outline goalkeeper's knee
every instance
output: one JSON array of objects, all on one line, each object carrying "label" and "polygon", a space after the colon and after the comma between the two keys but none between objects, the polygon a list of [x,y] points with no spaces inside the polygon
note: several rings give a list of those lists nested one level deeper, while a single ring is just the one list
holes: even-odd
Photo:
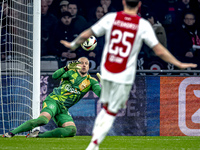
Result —
[{"label": "goalkeeper's knee", "polygon": [[63,128],[61,128],[63,129],[59,131],[63,131],[59,134],[61,134],[61,137],[73,137],[77,134],[76,133],[77,130],[75,126],[67,126]]},{"label": "goalkeeper's knee", "polygon": [[30,123],[33,128],[36,127],[44,125],[46,125],[49,121],[45,116],[41,116],[36,119],[34,119],[30,120]]}]

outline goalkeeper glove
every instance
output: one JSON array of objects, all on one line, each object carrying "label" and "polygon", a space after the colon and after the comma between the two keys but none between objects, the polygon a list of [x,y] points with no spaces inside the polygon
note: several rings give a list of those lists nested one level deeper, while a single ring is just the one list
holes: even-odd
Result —
[{"label": "goalkeeper glove", "polygon": [[77,66],[77,64],[81,64],[81,62],[77,61],[73,61],[71,62],[66,66],[64,68],[65,72],[66,71],[69,69],[81,69],[81,67],[79,66]]}]

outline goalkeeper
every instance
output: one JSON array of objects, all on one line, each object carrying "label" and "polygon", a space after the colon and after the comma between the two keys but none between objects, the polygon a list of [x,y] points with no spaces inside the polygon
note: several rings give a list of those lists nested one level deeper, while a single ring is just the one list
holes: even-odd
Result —
[{"label": "goalkeeper", "polygon": [[41,138],[60,137],[72,137],[76,135],[76,127],[72,117],[71,116],[68,111],[69,108],[75,104],[91,89],[99,98],[101,91],[101,89],[97,80],[88,74],[89,66],[89,61],[86,57],[82,57],[77,60],[71,63],[67,67],[61,68],[54,72],[55,73],[51,76],[55,79],[62,79],[59,87],[53,89],[53,92],[49,94],[43,102],[43,107],[41,111],[40,116],[36,119],[32,119],[24,123],[15,129],[2,136],[5,137],[12,137],[18,133],[29,131],[39,126],[46,125],[49,121],[52,118],[59,128],[42,133],[40,133],[37,130],[27,135],[26,137],[37,137]]}]

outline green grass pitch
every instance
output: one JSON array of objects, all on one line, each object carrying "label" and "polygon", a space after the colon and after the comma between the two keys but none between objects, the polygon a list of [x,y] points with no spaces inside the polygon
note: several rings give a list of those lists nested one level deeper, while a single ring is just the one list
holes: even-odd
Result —
[{"label": "green grass pitch", "polygon": [[[107,136],[100,146],[100,150],[200,150],[200,137],[182,136],[177,137],[173,137],[149,136]],[[84,150],[90,142],[91,136],[78,136],[70,138],[26,138],[23,136],[16,136],[12,138],[4,138],[0,137],[0,150]]]}]

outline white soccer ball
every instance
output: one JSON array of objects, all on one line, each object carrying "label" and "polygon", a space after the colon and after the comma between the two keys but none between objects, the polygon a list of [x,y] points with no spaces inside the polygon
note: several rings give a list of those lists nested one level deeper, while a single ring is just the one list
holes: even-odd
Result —
[{"label": "white soccer ball", "polygon": [[94,36],[90,36],[92,37],[89,37],[86,41],[81,44],[81,47],[85,50],[87,51],[94,50],[97,45],[97,41],[95,37]]}]

